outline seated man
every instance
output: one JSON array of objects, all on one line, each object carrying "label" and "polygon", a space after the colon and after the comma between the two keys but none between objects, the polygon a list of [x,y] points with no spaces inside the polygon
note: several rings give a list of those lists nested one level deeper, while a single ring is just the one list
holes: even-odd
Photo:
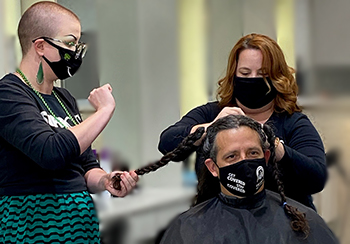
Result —
[{"label": "seated man", "polygon": [[278,166],[274,162],[275,178],[279,186],[279,194],[264,189],[264,171],[269,158],[274,156],[275,141],[278,141],[269,125],[263,125],[245,116],[238,116],[230,115],[218,120],[209,127],[203,143],[203,149],[206,159],[205,163],[206,167],[204,174],[206,181],[212,187],[199,186],[199,190],[204,189],[214,189],[218,193],[215,197],[196,205],[175,219],[164,234],[161,243],[169,244],[174,243],[240,243],[269,243],[338,243],[337,239],[320,216],[312,209],[285,197],[283,190],[283,184],[279,178]]}]

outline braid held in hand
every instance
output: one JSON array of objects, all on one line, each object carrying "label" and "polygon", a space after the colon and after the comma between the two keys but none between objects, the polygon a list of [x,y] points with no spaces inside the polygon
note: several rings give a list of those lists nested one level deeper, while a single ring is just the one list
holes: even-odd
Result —
[{"label": "braid held in hand", "polygon": [[275,159],[274,144],[276,138],[270,126],[264,124],[263,129],[267,137],[270,145],[271,145],[269,149],[271,153],[272,159],[270,162],[273,167],[273,175],[278,187],[278,192],[281,198],[282,206],[286,215],[290,218],[291,222],[290,224],[293,231],[303,234],[305,239],[307,238],[310,232],[310,227],[306,218],[305,213],[300,212],[297,208],[292,206],[288,204],[284,191],[284,185],[281,179],[281,173],[279,169],[278,165]]},{"label": "braid held in hand", "polygon": [[[160,160],[138,169],[134,171],[138,175],[143,175],[147,173],[155,171],[162,167],[166,165],[171,161],[178,162],[182,161],[187,158],[187,157],[198,148],[193,144],[197,141],[202,137],[205,131],[204,127],[199,127],[196,131],[186,137],[173,151],[169,152],[163,156]],[[121,178],[120,179],[121,174],[118,173],[112,177],[112,184],[115,189],[120,190],[121,188],[120,184]]]}]

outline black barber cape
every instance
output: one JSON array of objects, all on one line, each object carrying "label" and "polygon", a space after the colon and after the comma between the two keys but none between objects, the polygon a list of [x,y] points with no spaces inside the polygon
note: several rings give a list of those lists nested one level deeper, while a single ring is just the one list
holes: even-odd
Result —
[{"label": "black barber cape", "polygon": [[303,239],[303,236],[299,235],[291,229],[289,218],[285,214],[278,194],[268,190],[263,191],[249,198],[241,199],[226,196],[221,193],[218,196],[189,209],[174,220],[166,231],[161,242],[162,244],[183,243],[189,244],[194,243],[220,244],[221,243],[229,244],[233,243],[242,244],[248,243],[252,244],[299,243],[331,244],[339,242],[321,217],[312,209],[290,199],[287,199],[288,204],[298,208],[298,210],[305,213],[310,226],[310,233],[307,239]]}]

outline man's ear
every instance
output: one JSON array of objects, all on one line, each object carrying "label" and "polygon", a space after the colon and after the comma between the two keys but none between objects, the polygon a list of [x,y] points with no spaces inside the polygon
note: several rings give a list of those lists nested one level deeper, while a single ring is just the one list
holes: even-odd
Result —
[{"label": "man's ear", "polygon": [[265,162],[266,160],[266,165],[267,165],[270,158],[271,154],[270,150],[266,150],[264,154]]},{"label": "man's ear", "polygon": [[45,55],[44,54],[44,41],[45,43],[44,39],[38,39],[36,40],[35,40],[33,44],[34,46],[35,51],[41,56]]},{"label": "man's ear", "polygon": [[218,177],[218,168],[217,166],[212,159],[208,158],[210,159],[206,159],[205,162],[205,164],[207,168],[211,173],[214,177]]}]

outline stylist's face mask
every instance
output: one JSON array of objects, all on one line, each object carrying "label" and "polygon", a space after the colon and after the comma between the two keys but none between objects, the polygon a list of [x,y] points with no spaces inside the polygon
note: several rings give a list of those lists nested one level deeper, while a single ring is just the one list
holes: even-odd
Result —
[{"label": "stylist's face mask", "polygon": [[266,105],[272,101],[276,96],[277,92],[271,81],[268,77],[266,78],[271,88],[269,88],[263,78],[263,77],[248,78],[235,76],[233,80],[234,84],[233,101],[231,102],[236,103],[235,98],[244,106],[251,109],[255,109],[260,108]]},{"label": "stylist's face mask", "polygon": [[259,190],[262,185],[264,181],[264,168],[266,164],[265,158],[261,158],[259,159],[248,159],[226,166],[219,168],[219,178],[221,183],[228,191],[234,195],[244,197],[251,196],[255,194]]},{"label": "stylist's face mask", "polygon": [[[82,59],[85,54],[86,50],[86,48],[85,44],[78,44],[78,47],[76,47],[76,51],[73,51],[69,49],[67,49],[55,44],[49,39],[51,38],[42,38],[49,44],[57,49],[58,49],[61,60],[54,62],[49,61],[44,55],[43,57],[57,77],[62,80],[73,76],[77,71],[80,67],[82,63]],[[57,39],[53,39],[51,40],[55,40]],[[80,46],[83,45],[85,46]]]}]

